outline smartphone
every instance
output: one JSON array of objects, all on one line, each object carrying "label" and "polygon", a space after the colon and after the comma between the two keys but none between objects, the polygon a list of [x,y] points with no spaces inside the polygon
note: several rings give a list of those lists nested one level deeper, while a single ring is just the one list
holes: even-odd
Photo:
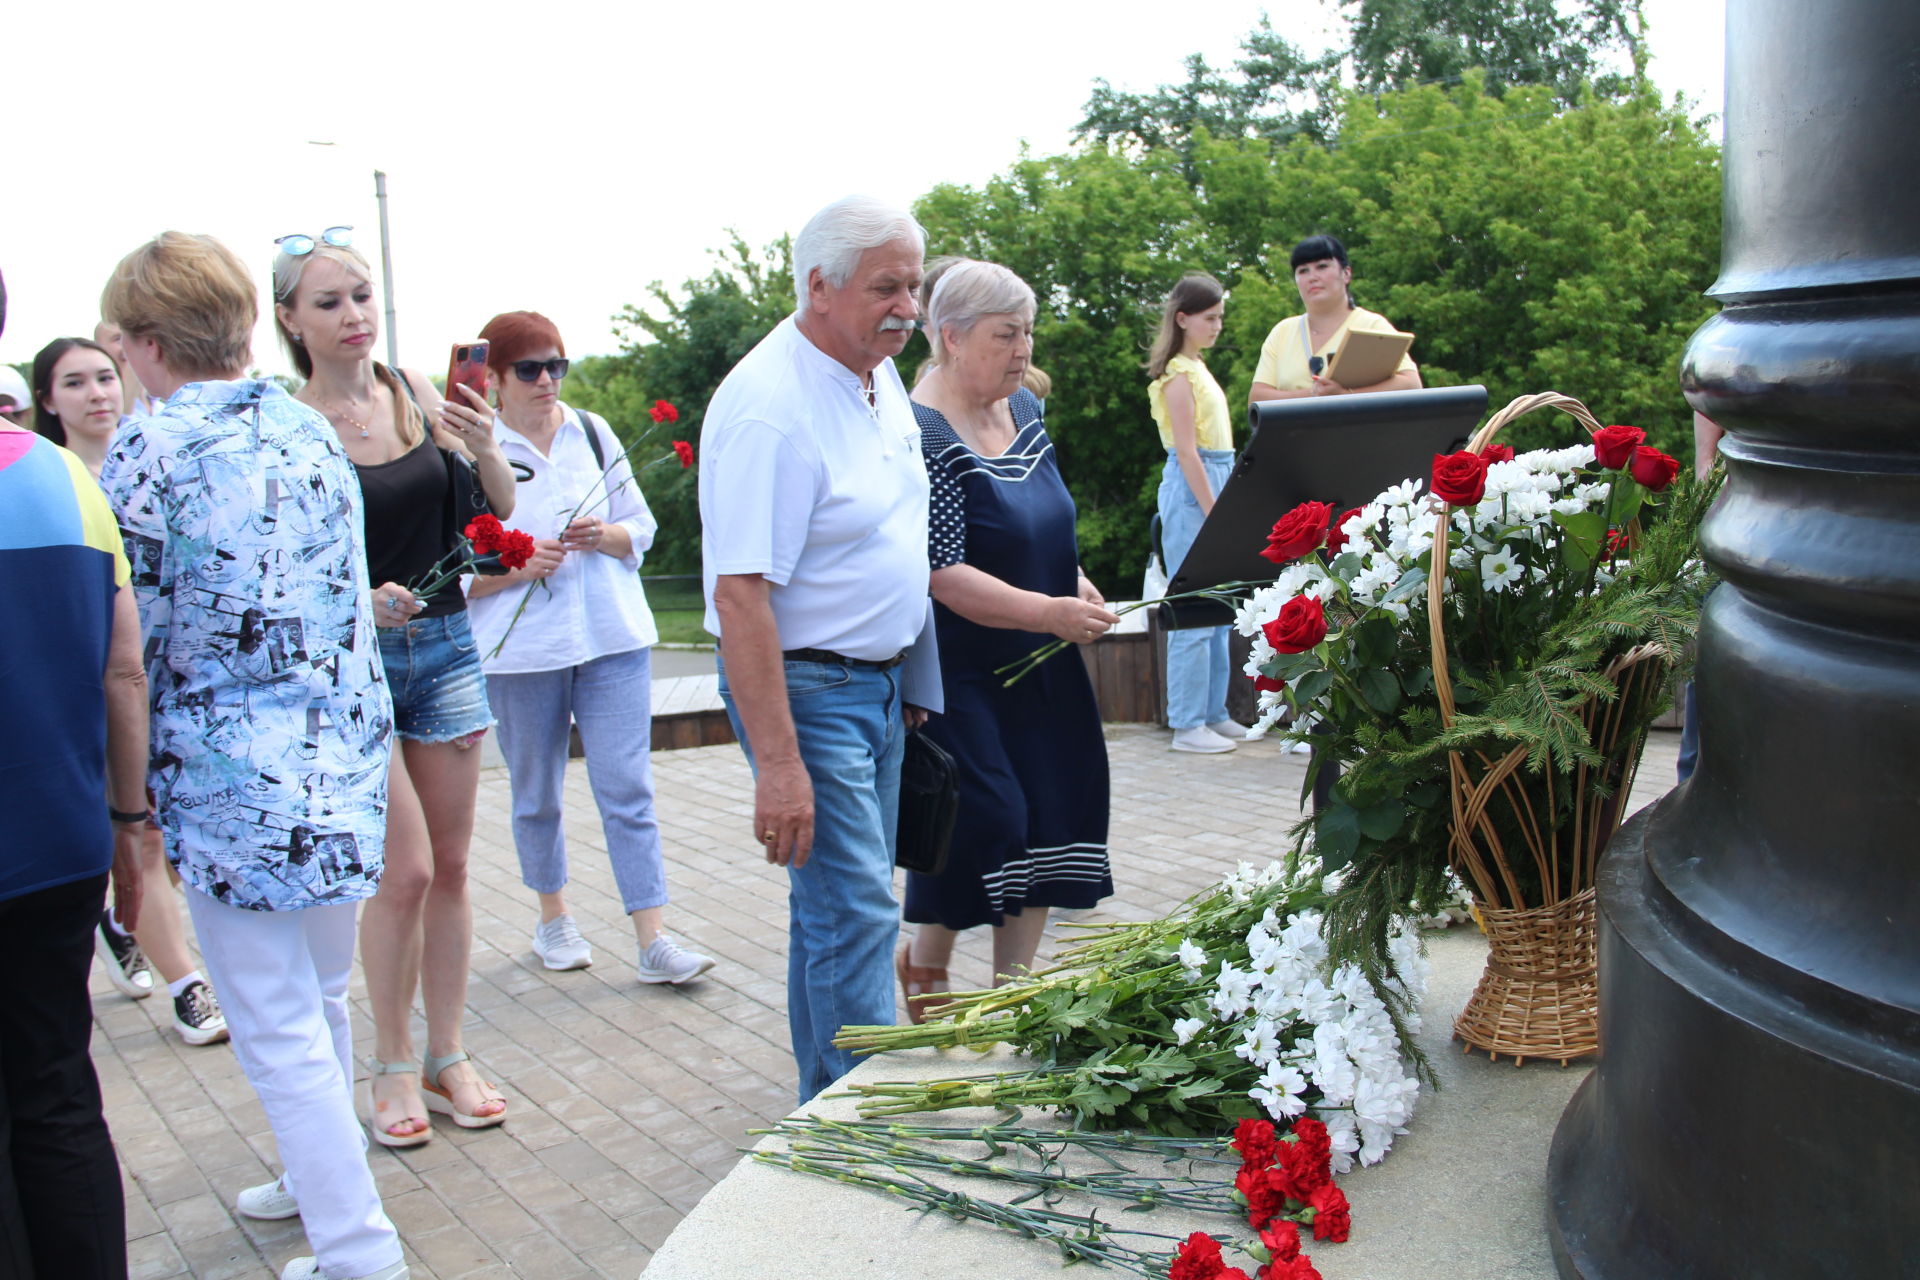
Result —
[{"label": "smartphone", "polygon": [[456,385],[467,385],[484,400],[488,389],[488,362],[490,343],[484,340],[473,340],[454,344],[452,348],[446,386],[446,398],[457,403],[466,403],[453,391]]}]

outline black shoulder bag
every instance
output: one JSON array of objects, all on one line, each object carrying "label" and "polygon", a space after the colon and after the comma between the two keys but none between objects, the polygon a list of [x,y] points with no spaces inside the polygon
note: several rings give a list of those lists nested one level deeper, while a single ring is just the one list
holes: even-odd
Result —
[{"label": "black shoulder bag", "polygon": [[958,770],[952,756],[918,729],[907,735],[901,773],[895,865],[927,876],[942,873],[948,860],[958,806]]}]

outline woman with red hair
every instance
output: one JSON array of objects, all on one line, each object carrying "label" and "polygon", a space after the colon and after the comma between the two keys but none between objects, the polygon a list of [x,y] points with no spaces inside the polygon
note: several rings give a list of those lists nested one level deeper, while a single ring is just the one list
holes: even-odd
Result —
[{"label": "woman with red hair", "polygon": [[560,402],[557,391],[569,368],[560,333],[539,313],[518,310],[497,316],[483,328],[498,404],[494,437],[520,477],[518,506],[509,525],[534,536],[537,550],[526,566],[507,575],[474,580],[468,594],[501,748],[511,773],[514,839],[526,885],[538,894],[540,915],[531,946],[548,969],[569,970],[590,965],[593,955],[564,901],[567,865],[562,819],[562,792],[571,726],[577,723],[618,889],[637,936],[640,982],[684,984],[713,967],[713,959],[681,947],[661,930],[667,895],[648,750],[651,728],[650,649],[658,637],[637,571],[657,527],[618,441],[604,420]]}]

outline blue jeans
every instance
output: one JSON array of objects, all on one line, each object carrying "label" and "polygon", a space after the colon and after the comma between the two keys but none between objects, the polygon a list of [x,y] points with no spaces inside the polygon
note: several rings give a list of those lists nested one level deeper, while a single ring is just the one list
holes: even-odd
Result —
[{"label": "blue jeans", "polygon": [[[1167,709],[1169,725],[1178,730],[1227,720],[1226,698],[1229,674],[1228,627],[1174,630],[1167,633]],[[1196,538],[1204,517],[1173,451],[1169,451],[1158,494],[1158,509],[1162,524],[1162,544],[1169,578],[1176,573]],[[1229,450],[1199,450],[1199,455],[1216,498],[1230,474],[1235,455]]]},{"label": "blue jeans", "polygon": [[486,682],[465,609],[451,615],[410,621],[401,626],[378,629],[378,642],[394,705],[395,733],[404,740],[432,743],[452,741],[486,730],[495,720],[489,709]]},{"label": "blue jeans", "polygon": [[650,754],[651,714],[650,649],[642,648],[547,672],[498,674],[487,677],[487,691],[498,728],[499,744],[509,769],[515,843],[525,885],[538,893],[558,893],[568,881],[562,816],[563,790],[572,723],[579,726],[588,772],[615,878],[626,913],[665,905],[668,900],[661,843],[655,813]]},{"label": "blue jeans", "polygon": [[[804,868],[789,868],[790,908],[788,992],[790,1032],[799,1075],[799,1099],[804,1104],[853,1068],[858,1059],[830,1042],[843,1025],[891,1025],[895,1020],[892,951],[899,934],[899,911],[892,887],[901,762],[905,738],[898,670],[789,660],[784,664],[788,698],[799,749],[814,792],[814,844]],[[758,771],[720,660],[720,692],[750,765]]]}]

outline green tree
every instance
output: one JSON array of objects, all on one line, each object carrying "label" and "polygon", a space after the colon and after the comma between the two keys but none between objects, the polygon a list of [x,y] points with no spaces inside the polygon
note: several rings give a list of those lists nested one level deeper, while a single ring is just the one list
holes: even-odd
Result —
[{"label": "green tree", "polygon": [[[792,309],[791,245],[785,237],[757,254],[734,234],[727,249],[715,253],[716,267],[706,277],[686,282],[676,294],[657,282],[648,288],[652,309],[629,305],[615,318],[623,350],[614,356],[590,357],[576,363],[567,383],[568,402],[601,414],[628,446],[651,431],[658,443],[635,454],[636,466],[662,454],[674,438],[697,443],[705,407],[729,370]],[[701,564],[696,473],[669,464],[648,471],[642,483],[660,528],[645,571],[656,574],[697,573]],[[674,405],[681,416],[671,428],[657,429],[648,411],[661,398]]]}]

